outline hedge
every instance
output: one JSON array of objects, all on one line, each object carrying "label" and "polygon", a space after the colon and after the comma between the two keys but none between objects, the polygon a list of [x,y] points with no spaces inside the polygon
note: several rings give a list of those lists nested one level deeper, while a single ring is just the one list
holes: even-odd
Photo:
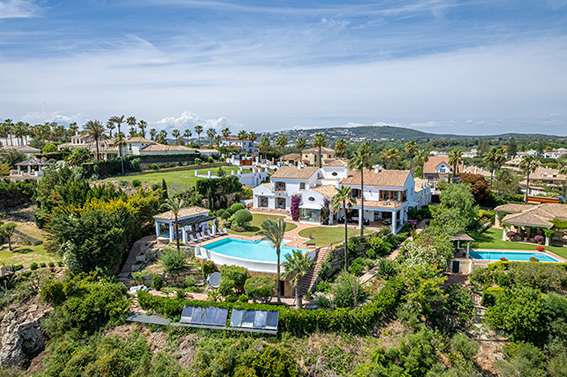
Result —
[{"label": "hedge", "polygon": [[499,261],[490,264],[487,266],[489,271],[505,271],[510,269],[515,264],[535,263],[546,264],[550,264],[559,266],[563,267],[566,271],[567,273],[567,263],[545,262],[539,262],[517,261]]},{"label": "hedge", "polygon": [[483,291],[483,293],[481,301],[481,305],[487,307],[495,305],[497,297],[503,292],[504,288],[502,287],[489,287]]}]

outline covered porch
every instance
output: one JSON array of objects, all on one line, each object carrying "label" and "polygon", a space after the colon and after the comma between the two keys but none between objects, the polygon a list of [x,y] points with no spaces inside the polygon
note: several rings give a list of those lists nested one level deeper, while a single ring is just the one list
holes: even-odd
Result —
[{"label": "covered porch", "polygon": [[[364,201],[364,212],[361,217],[362,202],[358,199],[356,205],[353,206],[351,212],[347,211],[347,216],[343,219],[350,223],[358,223],[359,227],[371,225],[372,221],[375,224],[380,223],[385,226],[389,226],[394,234],[398,233],[400,229],[404,226],[408,219],[407,214],[407,207],[405,207],[403,202],[383,201]],[[338,222],[344,223],[341,217]]]},{"label": "covered porch", "polygon": [[210,210],[198,207],[186,207],[179,211],[177,222],[179,233],[175,235],[175,217],[172,211],[170,211],[154,216],[157,239],[168,240],[172,243],[178,236],[183,243],[188,244],[192,235],[199,236],[202,234],[214,236],[217,232],[215,218],[208,215]]}]

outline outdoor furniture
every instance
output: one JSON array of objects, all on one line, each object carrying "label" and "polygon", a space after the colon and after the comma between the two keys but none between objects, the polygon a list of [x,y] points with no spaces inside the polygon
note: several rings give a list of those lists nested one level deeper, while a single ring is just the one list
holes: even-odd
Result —
[{"label": "outdoor furniture", "polygon": [[224,234],[228,234],[227,231],[226,226],[224,229],[223,227],[223,232]]},{"label": "outdoor furniture", "polygon": [[197,242],[197,240],[195,239],[193,234],[190,234],[189,237],[192,242]]},{"label": "outdoor furniture", "polygon": [[201,232],[201,235],[202,239],[206,240],[206,239],[210,238],[209,236],[204,233],[206,232]]}]

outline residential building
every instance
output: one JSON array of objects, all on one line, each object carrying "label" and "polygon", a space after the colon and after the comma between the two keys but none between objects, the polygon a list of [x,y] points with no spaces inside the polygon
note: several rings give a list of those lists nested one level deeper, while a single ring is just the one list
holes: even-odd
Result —
[{"label": "residential building", "polygon": [[25,146],[6,146],[0,147],[0,149],[5,150],[16,150],[21,152],[27,155],[28,157],[34,154],[38,154],[42,152],[40,149],[34,148],[27,145],[23,145]]},{"label": "residential building", "polygon": [[[437,183],[443,180],[446,180],[453,175],[453,167],[450,165],[448,157],[438,156],[429,156],[429,160],[424,164],[423,171],[423,175],[425,179],[434,183]],[[464,171],[464,167],[462,163],[457,166],[457,173]]]},{"label": "residential building", "polygon": [[217,156],[219,155],[219,151],[215,149],[197,149],[197,152],[201,154],[203,156],[210,157],[214,155]]},{"label": "residential building", "polygon": [[293,153],[289,154],[288,154],[282,157],[282,162],[287,165],[292,166],[297,166],[301,161],[301,154]]},{"label": "residential building", "polygon": [[564,155],[567,154],[567,149],[563,148],[559,148],[556,150],[552,150],[546,151],[543,153],[543,157],[547,158],[551,158],[556,159],[560,158]]},{"label": "residential building", "polygon": [[238,148],[243,152],[254,154],[258,154],[258,150],[254,142],[247,140],[240,140],[236,137],[230,136],[227,138],[222,138],[221,145],[227,147],[234,147]]},{"label": "residential building", "polygon": [[[532,187],[532,183],[534,186],[541,185],[547,185],[556,188],[562,188],[567,182],[567,175],[563,174],[559,174],[558,169],[555,169],[543,167],[538,167],[534,172],[530,174],[530,189],[534,189],[536,187]],[[519,184],[525,186],[526,182],[525,179]]]},{"label": "residential building", "polygon": [[478,153],[477,149],[472,148],[470,152],[463,152],[463,157],[468,158],[472,158],[476,157]]},{"label": "residential building", "polygon": [[481,175],[487,178],[488,178],[492,175],[491,174],[490,172],[475,166],[468,166],[463,168],[463,173],[467,173]]},{"label": "residential building", "polygon": [[[302,163],[306,165],[313,166],[319,166],[319,148],[311,148],[302,151]],[[321,150],[321,158],[324,162],[325,159],[331,159],[335,158],[335,152],[333,149],[322,147]]]}]

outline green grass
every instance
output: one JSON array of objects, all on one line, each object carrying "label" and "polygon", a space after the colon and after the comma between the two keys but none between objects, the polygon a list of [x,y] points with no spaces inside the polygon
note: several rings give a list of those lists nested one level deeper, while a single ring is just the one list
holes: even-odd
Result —
[{"label": "green grass", "polygon": [[[169,187],[175,182],[180,185],[185,185],[194,186],[196,182],[201,177],[195,177],[195,170],[184,170],[178,171],[160,172],[159,170],[154,173],[144,174],[135,174],[124,176],[107,178],[105,181],[118,181],[122,180],[131,182],[136,179],[150,184],[157,183],[161,183],[164,178]],[[216,175],[219,168],[217,166],[212,168],[198,169],[200,175],[206,175],[210,169],[212,175]],[[223,169],[228,177],[231,173],[231,171],[238,171],[239,167],[237,166],[222,166]],[[243,169],[244,174],[252,171],[249,169]]]},{"label": "green grass", "polygon": [[[337,244],[344,241],[344,227],[309,227],[311,228],[306,228],[300,231],[299,235],[308,239],[310,233],[312,236],[312,240],[307,242],[315,242],[315,246],[324,246],[332,244]],[[349,227],[347,233],[349,237],[355,236],[360,234],[360,229],[357,229]],[[372,233],[372,230],[365,230],[364,232],[365,234]]]},{"label": "green grass", "polygon": [[[272,215],[252,213],[253,217],[253,220],[250,224],[248,231],[242,232],[238,232],[231,229],[227,229],[227,232],[230,234],[248,236],[253,236],[262,229],[260,226],[265,220],[276,220],[279,218],[286,218],[283,216]],[[297,228],[297,225],[292,223],[286,222],[286,232]],[[220,220],[220,221],[222,225],[222,220]]]},{"label": "green grass", "polygon": [[[51,261],[57,262],[60,258],[56,255],[48,254],[45,250],[43,244],[34,246],[17,244],[12,244],[13,251],[10,251],[7,243],[5,243],[0,246],[0,263],[7,265],[23,264],[26,268],[33,262],[39,263],[43,262],[47,263]],[[46,234],[44,232],[33,225],[20,223],[17,223],[17,229],[39,240],[45,241]]]},{"label": "green grass", "polygon": [[[537,251],[536,248],[538,245],[534,244],[506,241],[502,241],[502,234],[503,230],[498,228],[490,228],[482,234],[471,234],[472,237],[475,238],[475,242],[471,243],[471,248],[476,249],[491,249],[514,250],[524,250]],[[556,254],[564,258],[567,258],[567,248],[563,247],[545,246],[545,250]]]}]

